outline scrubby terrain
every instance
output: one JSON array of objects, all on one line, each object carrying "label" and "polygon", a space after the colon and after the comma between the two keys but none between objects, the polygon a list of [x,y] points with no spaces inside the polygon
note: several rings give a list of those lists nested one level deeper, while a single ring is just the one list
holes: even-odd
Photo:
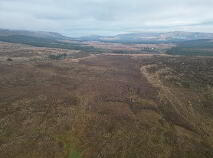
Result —
[{"label": "scrubby terrain", "polygon": [[5,158],[127,158],[213,158],[213,58],[207,57],[186,57],[163,55],[140,55],[98,54],[85,52],[78,50],[68,50],[56,48],[41,48],[18,44],[2,43],[0,45],[0,157]]},{"label": "scrubby terrain", "polygon": [[167,54],[174,55],[194,56],[213,56],[213,40],[211,39],[202,39],[198,40],[184,41],[176,43],[176,46],[172,48],[167,50]]}]

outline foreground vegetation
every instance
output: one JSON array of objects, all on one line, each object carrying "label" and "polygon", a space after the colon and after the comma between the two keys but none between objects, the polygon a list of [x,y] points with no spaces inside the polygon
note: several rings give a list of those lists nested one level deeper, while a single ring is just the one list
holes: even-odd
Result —
[{"label": "foreground vegetation", "polygon": [[[202,57],[174,57],[162,55],[111,55],[103,54],[83,57],[80,51],[28,47],[19,45],[11,45],[3,44],[0,51],[0,124],[0,157],[9,158],[105,158],[113,157],[118,158],[199,158],[209,158],[213,157],[213,87],[213,59]],[[13,59],[8,62],[8,58]]]}]

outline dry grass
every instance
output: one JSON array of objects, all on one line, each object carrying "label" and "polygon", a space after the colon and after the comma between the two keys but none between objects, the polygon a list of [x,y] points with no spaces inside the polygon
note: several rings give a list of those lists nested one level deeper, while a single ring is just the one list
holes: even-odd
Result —
[{"label": "dry grass", "polygon": [[[148,56],[100,55],[95,55],[74,61],[69,59],[59,60],[52,60],[45,58],[46,51],[43,47],[38,60],[34,55],[17,60],[14,56],[12,61],[7,61],[4,53],[0,54],[0,100],[0,157],[9,158],[84,158],[139,158],[143,157],[150,158],[168,158],[191,157],[208,158],[212,157],[213,138],[211,133],[213,129],[211,113],[207,113],[194,103],[198,94],[189,88],[179,87],[173,82],[166,84],[162,74],[169,80],[173,79],[172,74],[174,68],[166,63],[166,68],[159,70],[162,65],[155,61],[156,56]],[[212,100],[205,97],[211,98],[212,87],[210,86],[204,95],[199,95],[200,102]],[[22,56],[22,52],[17,48],[16,56]],[[153,72],[147,70],[151,67],[147,65],[152,65]],[[159,58],[162,63],[164,59]],[[165,56],[162,58],[169,58]],[[9,47],[7,47],[9,53]]]}]

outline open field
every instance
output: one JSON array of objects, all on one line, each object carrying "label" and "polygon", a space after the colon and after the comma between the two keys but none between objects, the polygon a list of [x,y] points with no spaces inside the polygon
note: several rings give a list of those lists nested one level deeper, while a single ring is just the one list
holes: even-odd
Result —
[{"label": "open field", "polygon": [[112,53],[121,54],[159,54],[166,53],[166,51],[176,46],[175,45],[175,44],[168,43],[166,44],[130,44],[114,43],[106,42],[108,43],[103,42],[91,41],[87,42],[84,42],[86,45],[91,46],[95,48],[104,50]]},{"label": "open field", "polygon": [[7,158],[131,158],[213,158],[213,58],[208,57],[184,57],[161,55],[136,55],[102,54],[85,54],[85,52],[52,48],[40,48],[17,44],[0,43],[0,157]]}]

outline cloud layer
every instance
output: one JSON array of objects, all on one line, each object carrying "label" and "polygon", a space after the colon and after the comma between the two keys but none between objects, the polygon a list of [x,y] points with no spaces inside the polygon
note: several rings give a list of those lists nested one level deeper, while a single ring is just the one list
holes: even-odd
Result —
[{"label": "cloud layer", "polygon": [[213,0],[151,0],[147,1],[143,0],[0,0],[0,28],[21,29],[34,30],[53,31],[72,36],[80,36],[94,34],[109,35],[128,32],[153,31],[173,31],[175,30],[190,31],[213,32]]}]

